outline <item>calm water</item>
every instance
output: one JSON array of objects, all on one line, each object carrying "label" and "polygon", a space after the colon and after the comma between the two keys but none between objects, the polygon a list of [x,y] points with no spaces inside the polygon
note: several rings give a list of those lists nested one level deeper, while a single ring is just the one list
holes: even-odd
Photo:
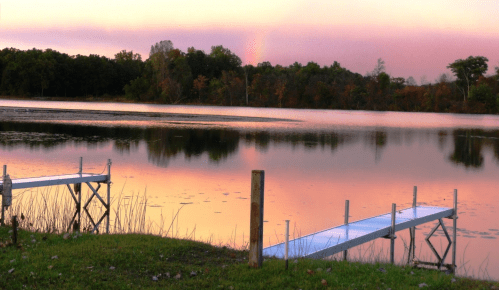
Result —
[{"label": "calm water", "polygon": [[[241,245],[247,242],[249,233],[250,175],[252,169],[265,169],[265,247],[283,238],[284,220],[290,219],[296,235],[306,234],[343,223],[344,200],[350,199],[350,221],[389,212],[393,203],[402,208],[411,206],[413,185],[418,185],[418,201],[425,204],[452,207],[452,191],[457,188],[459,204],[457,261],[460,275],[472,275],[499,280],[499,224],[498,220],[499,166],[499,117],[442,114],[355,112],[315,110],[265,109],[183,106],[10,101],[0,101],[0,159],[13,178],[77,172],[78,156],[83,156],[85,172],[102,172],[108,158],[112,159],[112,195],[146,192],[149,199],[148,218],[159,223],[160,214],[169,218],[181,207],[178,224],[181,234],[194,232],[197,239]],[[154,118],[105,116],[97,119],[57,117],[45,112],[34,121],[28,117],[34,112],[30,108],[42,108],[153,113],[167,114]],[[417,255],[431,259],[431,253],[423,238],[435,223],[420,226],[417,235]],[[407,242],[407,234],[402,232],[396,242],[397,259],[402,260],[403,238]],[[440,251],[447,245],[441,233],[431,240]],[[3,117],[14,107],[21,118],[12,121]],[[376,246],[389,250],[389,241],[378,241]]]}]

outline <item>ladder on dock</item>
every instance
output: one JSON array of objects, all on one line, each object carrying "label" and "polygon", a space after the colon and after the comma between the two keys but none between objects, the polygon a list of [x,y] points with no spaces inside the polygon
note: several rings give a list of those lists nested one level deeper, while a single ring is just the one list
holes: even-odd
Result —
[{"label": "ladder on dock", "polygon": [[[86,183],[92,193],[84,205],[83,208],[93,226],[92,233],[97,231],[104,218],[107,218],[106,233],[109,233],[110,204],[111,166],[111,160],[108,158],[107,167],[107,174],[103,174],[83,173],[82,168],[82,159],[80,156],[80,161],[79,172],[74,174],[68,174],[27,178],[11,179],[7,173],[7,166],[4,165],[3,177],[0,181],[0,191],[2,194],[2,201],[1,224],[4,225],[5,209],[11,205],[12,199],[12,190],[59,185],[66,185],[75,203],[76,207],[75,212],[69,225],[67,230],[69,231],[76,222],[79,228],[81,225],[81,210],[82,206],[81,197],[81,184]],[[94,221],[87,208],[94,196],[102,203],[106,210],[97,222]],[[107,202],[103,199],[99,193],[102,183],[107,184]],[[97,183],[96,189],[91,183]],[[72,189],[70,184],[74,184]]]},{"label": "ladder on dock", "polygon": [[[393,264],[395,232],[409,229],[411,237],[408,262],[414,261],[415,235],[415,227],[422,224],[433,221],[439,221],[425,239],[438,261],[437,263],[420,261],[416,263],[440,267],[444,266],[451,271],[455,271],[457,202],[457,190],[454,191],[454,208],[427,206],[416,206],[416,199],[417,187],[414,191],[413,207],[397,211],[394,203],[392,207],[392,212],[385,214],[349,223],[348,218],[348,211],[349,202],[346,200],[345,213],[345,224],[311,234],[289,241],[289,229],[286,229],[286,242],[274,245],[263,249],[262,255],[284,259],[301,257],[306,258],[324,258],[343,251],[345,261],[348,249],[379,238],[386,238],[391,239],[390,256],[391,263]],[[429,240],[440,225],[449,243],[445,252],[441,258]],[[442,220],[444,218],[453,219],[453,239],[452,241]],[[452,264],[443,264],[451,245],[453,246],[452,257]],[[286,225],[289,227],[289,220]]]}]

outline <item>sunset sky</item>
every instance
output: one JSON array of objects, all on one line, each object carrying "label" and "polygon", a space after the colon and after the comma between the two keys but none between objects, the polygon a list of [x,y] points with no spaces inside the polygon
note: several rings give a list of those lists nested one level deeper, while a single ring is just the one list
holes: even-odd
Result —
[{"label": "sunset sky", "polygon": [[423,76],[431,83],[441,74],[451,72],[445,67],[457,59],[480,55],[489,58],[489,74],[493,74],[493,68],[499,65],[499,1],[495,0],[396,0],[306,0],[241,1],[225,0],[183,1],[155,0],[134,1],[126,0],[95,0],[77,1],[47,0],[43,1],[21,0],[0,1],[0,48],[13,47],[25,50],[33,48],[43,49],[50,48],[72,55],[79,54],[98,54],[113,58],[114,54],[124,49],[139,53],[147,60],[151,45],[162,40],[171,40],[175,47],[185,51],[191,46],[209,53],[212,45],[223,45],[241,57],[243,64],[257,64],[264,61],[287,66],[297,61],[303,64],[313,61],[323,65],[329,65],[336,61],[349,70],[365,75],[367,71],[372,71],[378,58],[385,60],[386,71],[393,77],[414,77],[419,84]]}]

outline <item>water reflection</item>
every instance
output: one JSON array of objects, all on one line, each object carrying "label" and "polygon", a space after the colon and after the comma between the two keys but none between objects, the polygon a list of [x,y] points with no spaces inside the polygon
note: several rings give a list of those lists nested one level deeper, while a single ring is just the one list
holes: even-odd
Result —
[{"label": "water reflection", "polygon": [[188,159],[199,156],[207,151],[210,161],[219,162],[228,158],[228,156],[237,152],[239,141],[239,132],[232,130],[221,130],[181,129],[149,128],[144,131],[144,139],[147,143],[148,160],[158,166],[167,167],[169,159],[181,153]]},{"label": "water reflection", "polygon": [[[476,169],[481,168],[484,164],[483,150],[487,147],[491,148],[496,161],[499,161],[499,131],[490,131],[466,129],[459,129],[448,132],[444,130],[420,131],[399,129],[395,130],[350,131],[340,130],[329,132],[310,132],[238,131],[234,129],[176,129],[160,127],[156,128],[125,127],[85,126],[68,124],[2,122],[0,125],[0,146],[5,149],[24,148],[32,150],[52,150],[68,145],[93,147],[112,144],[114,150],[120,154],[128,154],[137,150],[142,142],[146,143],[148,161],[160,167],[167,167],[171,159],[180,155],[187,159],[196,158],[206,153],[210,162],[217,163],[225,161],[232,155],[237,154],[241,142],[262,152],[267,152],[271,146],[289,146],[293,149],[300,147],[305,151],[323,150],[327,149],[332,153],[342,146],[354,146],[360,142],[373,150],[376,163],[382,161],[382,153],[387,146],[411,145],[416,139],[420,142],[429,142],[433,140],[446,159],[460,167]],[[453,145],[452,151],[446,151],[449,135],[452,135]]]}]

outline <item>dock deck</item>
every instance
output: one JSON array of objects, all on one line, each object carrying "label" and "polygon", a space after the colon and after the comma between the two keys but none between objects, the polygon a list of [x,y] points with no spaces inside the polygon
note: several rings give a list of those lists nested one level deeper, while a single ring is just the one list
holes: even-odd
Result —
[{"label": "dock deck", "polygon": [[[94,182],[106,182],[109,177],[108,175],[85,173],[77,173],[75,174],[70,174],[38,177],[26,178],[12,179],[12,189],[21,189],[28,188],[49,186],[81,183]],[[3,180],[0,179],[0,191],[4,190],[3,189]]]},{"label": "dock deck", "polygon": [[[289,249],[288,258],[295,258],[302,257],[307,258],[323,258],[340,252],[378,238],[390,235],[391,231],[391,213],[385,214],[361,220],[328,229],[289,241]],[[454,213],[454,209],[450,208],[427,206],[418,206],[396,211],[395,222],[395,232],[410,228],[425,223],[447,217],[451,217]],[[263,249],[263,256],[272,256],[283,259],[285,258],[285,243],[281,243]]]}]

